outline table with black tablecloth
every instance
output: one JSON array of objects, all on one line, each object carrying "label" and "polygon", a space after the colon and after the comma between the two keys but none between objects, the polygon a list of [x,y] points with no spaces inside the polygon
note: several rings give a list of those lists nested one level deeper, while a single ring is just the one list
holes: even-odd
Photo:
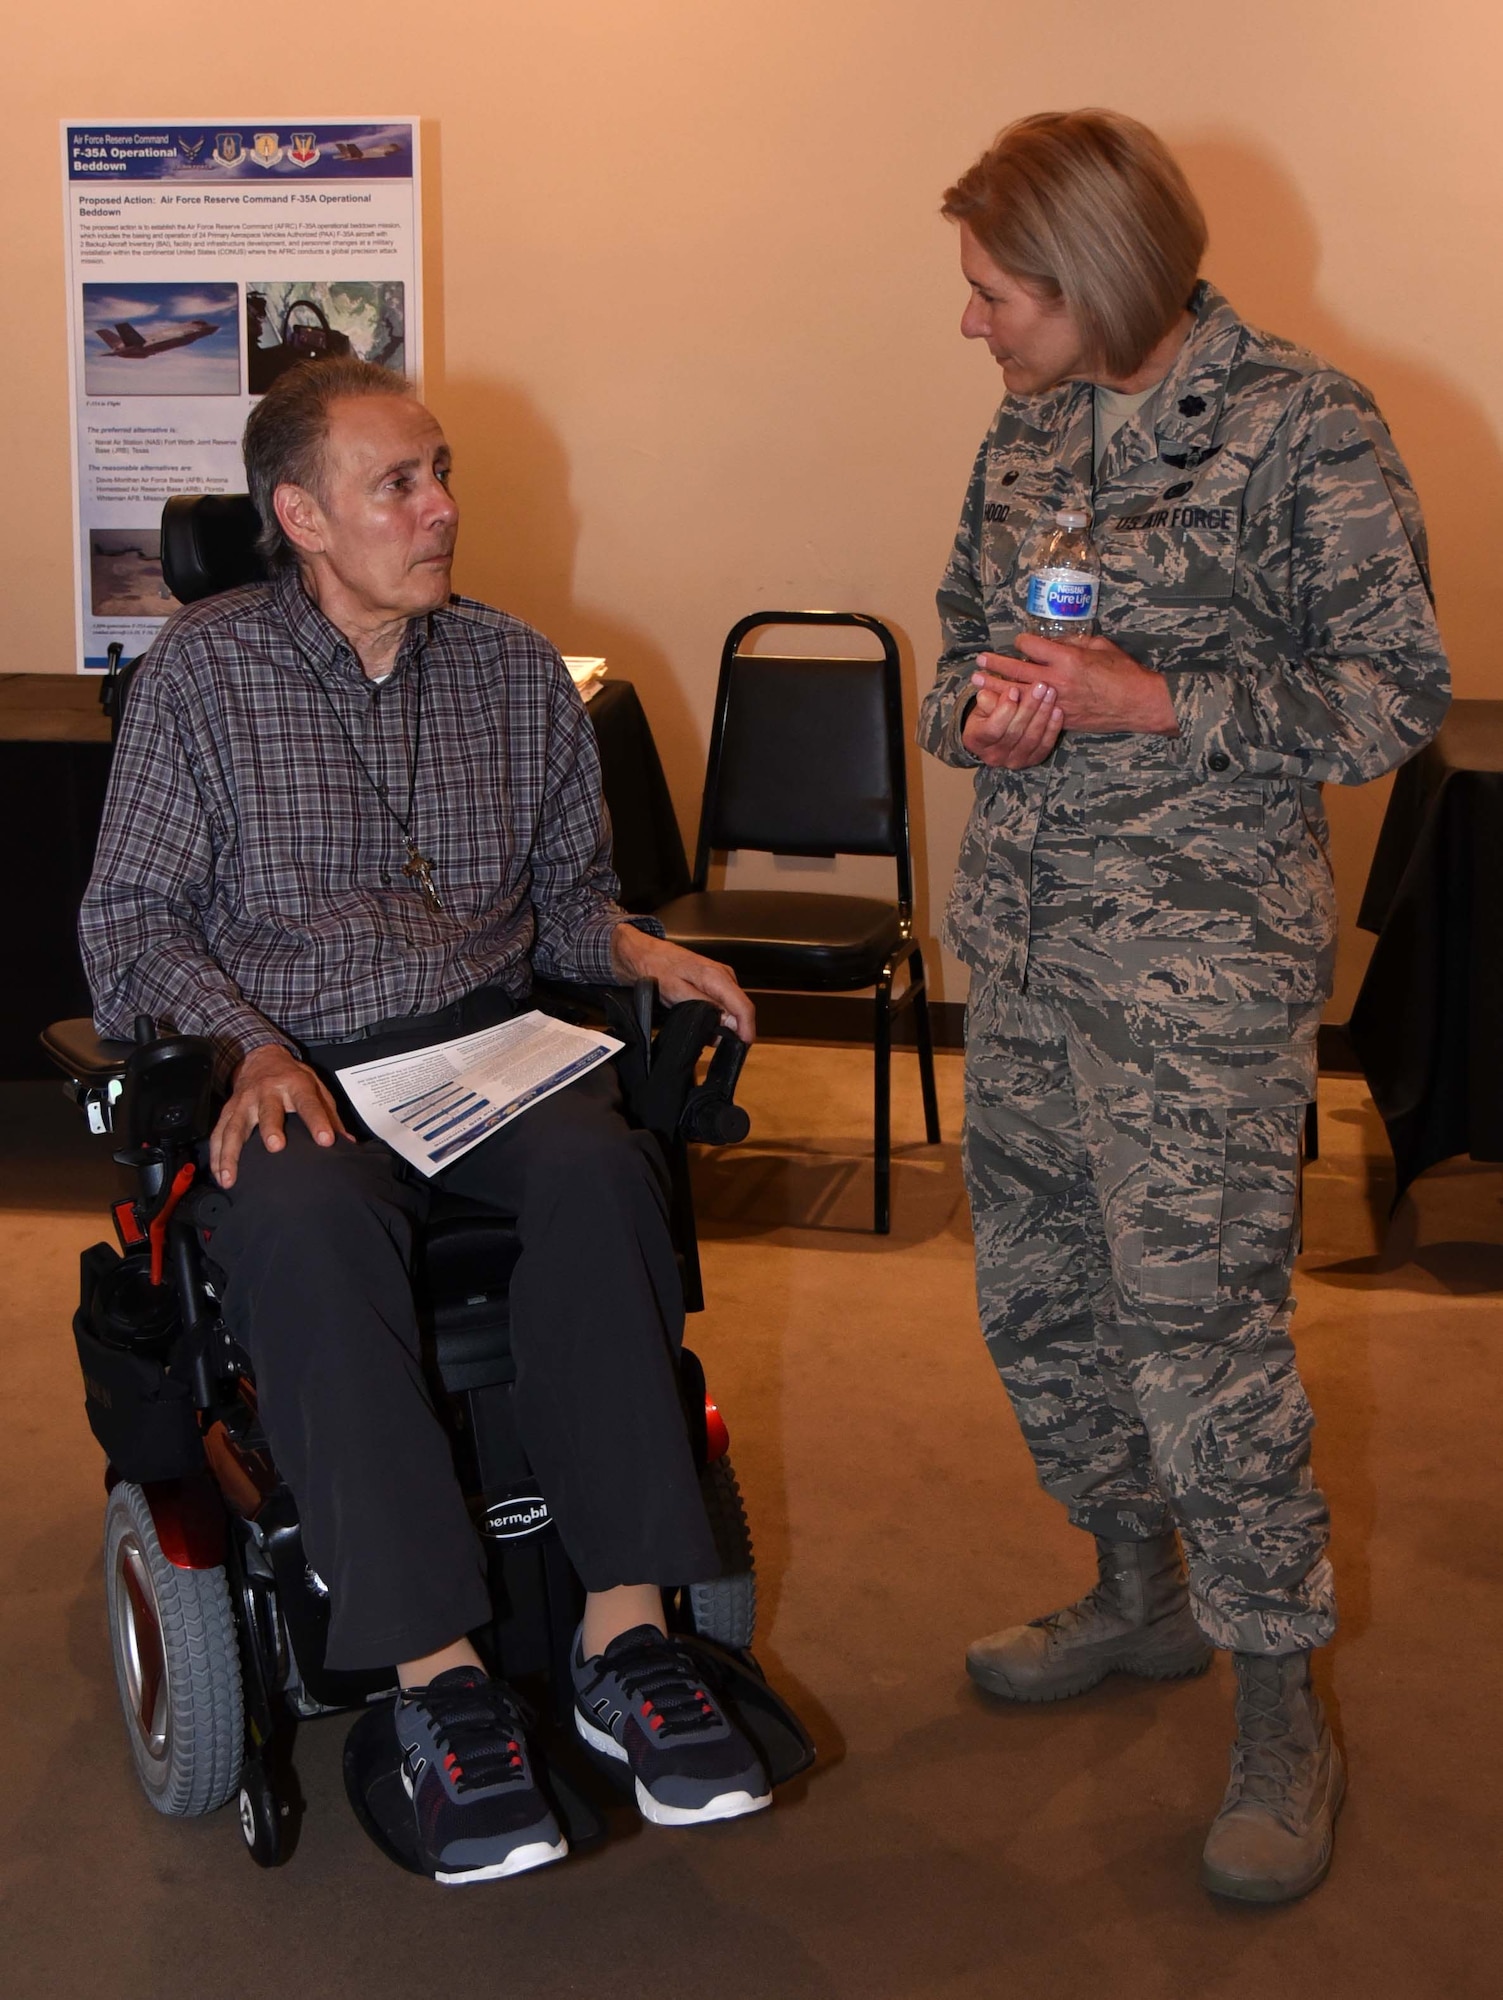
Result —
[{"label": "table with black tablecloth", "polygon": [[1458,700],[1437,735],[1396,777],[1357,922],[1379,936],[1351,1018],[1350,1034],[1393,1147],[1398,1195],[1427,1167],[1463,1152],[1480,1161],[1503,1162],[1503,701]]},{"label": "table with black tablecloth", "polygon": [[[76,946],[76,915],[92,864],[110,763],[109,726],[99,709],[97,678],[28,675],[0,677],[0,781],[12,861],[5,904],[6,977],[0,984],[0,1077],[52,1076],[52,1068],[36,1047],[36,1035],[49,1021],[86,1014],[91,1006]],[[613,822],[615,862],[627,908],[646,912],[688,890],[689,874],[681,835],[647,717],[632,682],[607,678],[587,706],[600,750],[603,792]]]}]

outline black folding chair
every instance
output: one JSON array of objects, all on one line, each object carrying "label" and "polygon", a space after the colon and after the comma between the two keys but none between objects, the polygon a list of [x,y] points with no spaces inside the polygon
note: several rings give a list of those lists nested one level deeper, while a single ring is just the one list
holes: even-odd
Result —
[{"label": "black folding chair", "polygon": [[[915,937],[900,664],[896,641],[881,620],[867,614],[823,611],[766,611],[748,615],[731,628],[723,649],[691,892],[656,911],[671,940],[729,964],[748,989],[848,992],[874,986],[875,1231],[890,1231],[890,1060],[893,1017],[913,1005],[927,1140],[937,1144],[940,1134],[924,965]],[[743,848],[793,856],[886,855],[895,861],[898,901],[787,890],[710,890],[707,885],[712,853]],[[880,659],[742,652],[747,637],[767,626],[844,627],[868,632],[882,645]],[[894,978],[906,964],[908,984],[894,999]]]}]

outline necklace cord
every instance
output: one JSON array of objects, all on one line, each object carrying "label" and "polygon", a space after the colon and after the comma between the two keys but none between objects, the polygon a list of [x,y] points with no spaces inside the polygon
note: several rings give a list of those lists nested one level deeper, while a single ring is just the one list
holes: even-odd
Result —
[{"label": "necklace cord", "polygon": [[[379,781],[375,779],[316,667],[309,662],[315,685],[326,703],[362,774],[383,807],[398,826],[411,849],[415,846],[412,824],[415,812],[416,783],[421,749],[423,710],[423,677],[420,665],[414,660],[412,671],[415,682],[415,716],[411,748],[408,757],[409,786],[406,817],[402,816],[391,803]],[[403,707],[404,748],[406,748],[405,701]]]}]

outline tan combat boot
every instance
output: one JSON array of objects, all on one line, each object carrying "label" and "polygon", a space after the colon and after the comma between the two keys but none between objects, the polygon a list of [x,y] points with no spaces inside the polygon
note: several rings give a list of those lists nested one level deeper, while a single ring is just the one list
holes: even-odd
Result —
[{"label": "tan combat boot", "polygon": [[1176,1535],[1172,1531],[1145,1541],[1111,1541],[1097,1536],[1099,1581],[1083,1600],[1040,1619],[978,1640],[967,1649],[966,1665],[969,1676],[988,1692],[1017,1700],[1046,1701],[1081,1694],[1115,1671],[1156,1679],[1175,1679],[1200,1674],[1209,1666],[1214,1651],[1196,1627],[1191,1611]]},{"label": "tan combat boot", "polygon": [[1310,1681],[1308,1653],[1278,1656],[1234,1655],[1238,1685],[1236,1712],[1237,1730],[1228,1789],[1203,1851],[1202,1882],[1216,1894],[1248,1901],[1278,1903],[1294,1900],[1318,1885],[1330,1867],[1334,1822],[1346,1788],[1343,1764]]}]

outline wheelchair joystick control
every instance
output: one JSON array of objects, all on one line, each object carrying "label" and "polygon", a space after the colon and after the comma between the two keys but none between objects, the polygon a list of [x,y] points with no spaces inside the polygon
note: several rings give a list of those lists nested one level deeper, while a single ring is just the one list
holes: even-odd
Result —
[{"label": "wheelchair joystick control", "polygon": [[704,1080],[689,1094],[679,1125],[686,1139],[713,1145],[737,1144],[746,1138],[750,1130],[750,1117],[733,1099],[749,1046],[728,1030],[722,1030]]}]

